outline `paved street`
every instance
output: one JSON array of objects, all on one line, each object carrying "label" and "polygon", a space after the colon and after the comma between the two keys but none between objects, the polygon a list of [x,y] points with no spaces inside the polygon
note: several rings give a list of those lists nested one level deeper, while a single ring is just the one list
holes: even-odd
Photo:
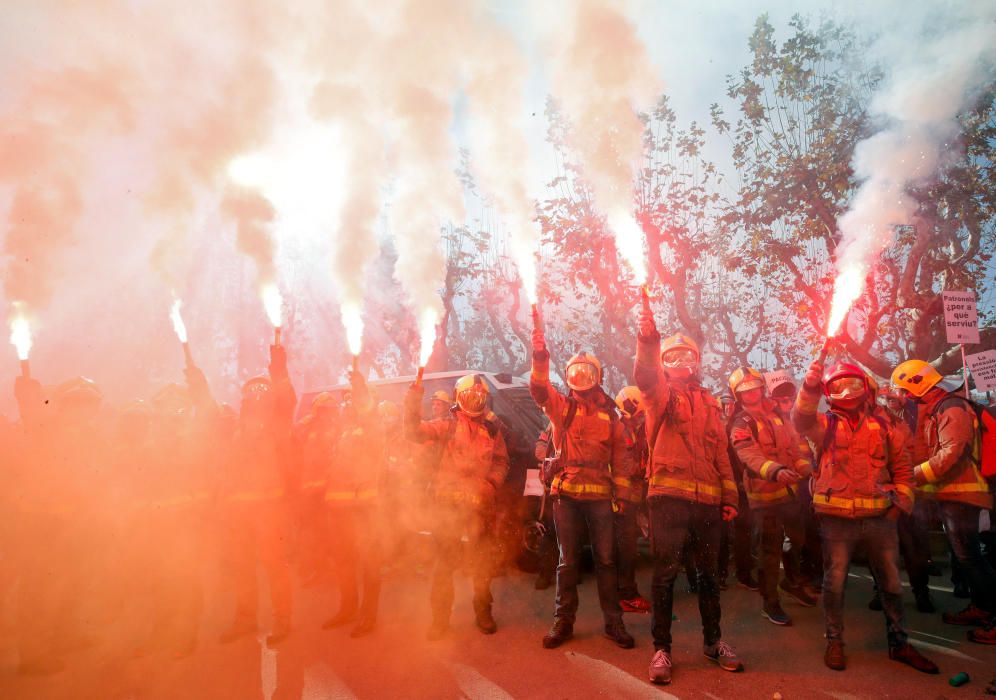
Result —
[{"label": "paved street", "polygon": [[[738,648],[748,668],[744,674],[724,673],[702,656],[699,620],[693,596],[678,595],[675,629],[675,671],[673,684],[661,690],[645,681],[652,650],[648,615],[626,615],[628,626],[637,639],[637,648],[623,651],[601,637],[593,575],[581,585],[581,606],[575,639],[556,650],[544,650],[539,642],[550,622],[554,590],[534,591],[531,577],[516,571],[495,581],[495,613],[501,629],[491,638],[474,629],[468,581],[461,576],[451,635],[432,645],[423,639],[428,623],[427,580],[391,578],[385,583],[378,630],[366,639],[351,640],[347,630],[322,631],[319,624],[334,611],[335,593],[310,589],[299,592],[296,633],[276,651],[267,650],[255,639],[224,646],[214,641],[229,615],[225,604],[212,604],[197,654],[179,662],[163,655],[122,659],[121,651],[106,641],[69,657],[68,669],[50,678],[24,679],[11,676],[13,656],[6,654],[0,678],[0,697],[7,698],[473,698],[772,698],[777,691],[784,698],[981,698],[996,674],[996,649],[966,642],[964,629],[944,625],[939,617],[907,612],[914,642],[941,666],[941,676],[925,676],[886,658],[883,615],[865,609],[871,589],[866,570],[858,567],[851,576],[846,614],[849,669],[839,674],[822,665],[821,609],[784,603],[796,625],[777,629],[760,616],[758,595],[735,587],[724,593],[724,636]],[[934,596],[942,609],[962,607],[949,593],[935,589]],[[963,670],[973,678],[965,687],[951,688],[947,678]],[[649,593],[649,566],[639,571],[642,590]],[[217,591],[211,598],[226,600]]]}]

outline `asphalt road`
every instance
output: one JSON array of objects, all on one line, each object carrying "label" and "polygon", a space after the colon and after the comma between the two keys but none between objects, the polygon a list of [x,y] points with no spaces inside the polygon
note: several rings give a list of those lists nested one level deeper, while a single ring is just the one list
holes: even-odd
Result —
[{"label": "asphalt road", "polygon": [[[737,648],[747,666],[744,674],[725,673],[702,656],[700,627],[695,597],[682,592],[676,604],[673,683],[665,688],[654,687],[645,679],[652,652],[648,615],[626,615],[627,625],[638,641],[635,650],[621,650],[602,637],[593,575],[587,576],[581,588],[581,608],[573,640],[556,650],[544,650],[539,643],[551,620],[554,591],[534,591],[532,577],[516,571],[495,580],[495,613],[500,628],[495,636],[482,636],[473,625],[469,580],[460,576],[451,634],[439,643],[423,639],[429,620],[427,579],[391,577],[385,581],[378,627],[368,638],[350,640],[347,630],[321,631],[320,624],[335,610],[335,589],[299,590],[293,636],[273,652],[253,638],[223,646],[215,641],[231,610],[222,592],[213,593],[197,653],[178,662],[162,654],[133,659],[106,642],[70,656],[67,669],[48,678],[22,678],[12,674],[16,658],[9,649],[0,652],[0,698],[451,698],[772,698],[779,692],[782,698],[985,698],[985,687],[996,678],[996,648],[967,642],[964,629],[943,624],[939,616],[916,613],[908,594],[908,620],[914,643],[941,666],[940,676],[927,676],[887,659],[883,615],[866,609],[871,589],[866,569],[855,568],[849,583],[845,635],[850,666],[842,673],[824,668],[821,610],[786,601],[784,605],[796,624],[777,628],[760,616],[760,597],[755,593],[733,587],[723,594],[723,636]],[[941,590],[933,592],[940,609],[959,609],[964,603]],[[947,679],[962,670],[972,676],[969,685],[952,688]],[[638,571],[642,591],[649,592],[649,564]]]}]

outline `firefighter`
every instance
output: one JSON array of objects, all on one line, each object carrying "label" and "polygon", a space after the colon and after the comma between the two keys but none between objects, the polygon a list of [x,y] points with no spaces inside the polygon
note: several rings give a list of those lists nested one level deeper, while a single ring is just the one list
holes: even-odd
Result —
[{"label": "firefighter", "polygon": [[557,449],[559,469],[545,476],[553,502],[553,513],[559,548],[554,623],[541,642],[546,649],[558,647],[572,637],[578,604],[578,584],[582,532],[586,523],[594,556],[599,600],[603,616],[605,636],[623,648],[633,648],[635,641],[625,628],[620,605],[614,547],[614,510],[625,512],[631,505],[636,465],[614,402],[602,389],[602,366],[594,356],[583,352],[571,357],[564,372],[570,392],[567,397],[553,387],[549,379],[550,358],[542,328],[536,324],[532,340],[533,350],[530,389],[533,399],[551,421],[553,442]]},{"label": "firefighter", "polygon": [[972,631],[968,636],[996,641],[993,624],[996,613],[996,573],[982,553],[979,535],[979,511],[993,507],[993,499],[986,481],[980,473],[980,449],[981,439],[978,418],[971,404],[960,395],[948,392],[939,386],[942,377],[932,366],[921,360],[911,359],[897,366],[892,375],[892,384],[915,401],[922,419],[918,421],[916,445],[922,446],[922,453],[914,455],[914,479],[920,496],[936,502],[950,546],[968,584],[971,604],[959,613],[945,613],[943,619],[948,625],[987,626],[987,630]]},{"label": "firefighter", "polygon": [[[743,479],[754,526],[753,537],[759,543],[762,614],[775,625],[791,625],[791,620],[780,604],[779,587],[806,607],[814,607],[817,601],[800,585],[799,554],[805,539],[805,528],[795,491],[805,486],[800,482],[812,473],[812,464],[808,449],[804,453],[799,449],[800,437],[775,407],[775,402],[766,397],[764,380],[760,372],[751,367],[740,367],[729,378],[729,388],[738,401],[738,411],[729,426],[729,437],[737,459],[743,466]],[[786,536],[792,546],[786,558],[785,579],[779,584],[779,570]]]},{"label": "firefighter", "polygon": [[326,483],[337,441],[341,433],[338,404],[331,392],[321,392],[313,398],[310,412],[296,426],[297,459],[300,471],[297,489],[299,500],[298,525],[298,564],[304,586],[312,586],[324,581],[328,574],[327,554],[330,546],[329,525],[325,502]]},{"label": "firefighter", "polygon": [[439,447],[439,459],[432,476],[432,531],[437,557],[431,588],[432,622],[426,637],[432,642],[441,639],[448,629],[454,598],[453,575],[460,561],[462,535],[467,535],[474,591],[473,603],[477,628],[484,634],[494,634],[498,629],[492,614],[491,578],[493,573],[490,554],[493,547],[491,536],[494,530],[496,494],[508,474],[509,460],[506,442],[499,425],[490,418],[488,406],[489,392],[487,385],[479,375],[467,375],[458,380],[455,387],[456,401],[452,419],[421,420],[421,403],[425,387],[419,382],[413,383],[406,395],[403,420],[406,438],[415,442]]},{"label": "firefighter", "polygon": [[[925,673],[938,673],[938,668],[908,643],[898,566],[898,539],[896,522],[902,512],[911,513],[914,498],[912,467],[902,434],[871,414],[867,377],[859,367],[845,363],[836,364],[825,374],[822,360],[817,360],[810,366],[792,412],[792,420],[797,430],[819,448],[818,466],[813,482],[813,505],[820,518],[824,558],[823,598],[827,645],[823,662],[834,671],[846,669],[843,639],[843,606],[844,588],[854,550],[863,542],[879,589],[887,623],[889,657]],[[818,413],[821,390],[830,405],[827,413]]]},{"label": "firefighter", "polygon": [[699,383],[700,354],[696,342],[681,333],[665,340],[663,345],[650,309],[641,311],[634,376],[644,398],[647,414],[650,461],[648,484],[648,503],[654,561],[652,631],[655,649],[648,674],[652,683],[669,684],[672,673],[671,625],[675,579],[680,565],[683,546],[690,531],[697,535],[692,539],[697,573],[699,608],[703,622],[704,654],[726,671],[742,671],[744,667],[732,646],[722,640],[720,597],[717,576],[722,528],[737,515],[738,493],[728,453],[728,444],[721,405]]},{"label": "firefighter", "polygon": [[639,389],[634,386],[626,386],[617,394],[616,403],[622,415],[622,421],[628,432],[634,454],[634,459],[637,470],[632,479],[633,487],[626,490],[626,504],[615,516],[615,546],[620,604],[624,613],[649,613],[651,609],[649,601],[639,594],[635,576],[638,540],[640,533],[639,514],[643,507],[645,486],[643,477],[649,457],[646,436],[645,414]]},{"label": "firefighter", "polygon": [[257,564],[261,564],[268,580],[275,623],[266,641],[273,647],[288,638],[291,630],[292,596],[289,549],[291,529],[291,511],[288,489],[295,393],[288,373],[286,351],[282,345],[270,345],[269,374],[252,377],[243,386],[238,428],[233,438],[222,487],[229,522],[231,571],[236,592],[236,610],[233,622],[221,636],[221,642],[226,643],[257,633]]},{"label": "firefighter", "polygon": [[450,409],[453,404],[453,400],[449,393],[444,390],[437,390],[432,394],[431,401],[431,414],[433,419],[450,419],[453,417]]},{"label": "firefighter", "polygon": [[[376,622],[381,584],[380,571],[379,502],[384,466],[384,430],[372,393],[362,375],[355,371],[350,374],[351,388],[348,401],[343,408],[341,431],[327,477],[324,496],[328,512],[330,540],[340,591],[340,607],[338,613],[323,624],[323,629],[330,629],[356,621],[349,636],[356,638],[370,634]],[[357,581],[362,584],[362,595]]]}]

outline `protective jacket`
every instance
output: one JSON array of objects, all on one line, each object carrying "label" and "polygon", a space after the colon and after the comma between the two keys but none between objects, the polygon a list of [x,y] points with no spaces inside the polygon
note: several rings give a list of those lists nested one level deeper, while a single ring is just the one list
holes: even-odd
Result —
[{"label": "protective jacket", "polygon": [[647,432],[651,453],[648,471],[648,496],[663,495],[705,504],[737,506],[739,498],[728,451],[728,439],[720,403],[704,389],[696,384],[680,387],[665,375],[660,358],[660,336],[656,333],[649,337],[639,336],[634,374],[636,383],[642,394],[647,415]]},{"label": "protective jacket", "polygon": [[918,422],[919,439],[916,444],[923,446],[924,452],[914,455],[915,477],[919,492],[926,497],[940,500],[961,502],[987,509],[992,508],[993,500],[987,483],[980,473],[981,438],[978,417],[967,401],[956,395],[943,392],[920,406],[923,419]]},{"label": "protective jacket", "polygon": [[436,500],[476,507],[491,506],[497,490],[503,483],[509,470],[508,451],[501,427],[491,415],[472,417],[461,410],[455,410],[455,420],[438,419],[427,421],[421,420],[420,406],[423,391],[413,387],[405,397],[404,430],[407,439],[417,442],[438,445],[440,449],[439,461],[432,477],[432,492]]},{"label": "protective jacket", "polygon": [[855,421],[844,412],[833,409],[821,414],[817,410],[821,395],[819,387],[804,385],[797,396],[792,414],[793,426],[819,448],[818,464],[813,485],[813,506],[818,513],[853,519],[884,515],[893,504],[907,513],[911,513],[914,498],[912,466],[904,435],[885,420],[865,410],[859,411]]},{"label": "protective jacket", "polygon": [[374,410],[368,410],[343,420],[343,430],[337,441],[336,448],[326,477],[325,500],[331,507],[344,506],[369,505],[377,499],[384,471],[385,457],[384,430],[380,420]]},{"label": "protective jacket", "polygon": [[550,489],[551,495],[589,501],[620,499],[630,501],[638,500],[639,482],[636,478],[638,468],[626,430],[618,416],[614,401],[603,392],[595,393],[593,400],[585,399],[572,390],[569,397],[560,393],[549,381],[549,353],[545,351],[533,355],[530,389],[532,397],[551,422],[553,445],[562,447],[563,470],[554,479]]},{"label": "protective jacket", "polygon": [[809,477],[812,472],[812,461],[808,446],[800,437],[790,423],[782,418],[775,410],[771,402],[766,400],[764,405],[755,410],[745,408],[736,414],[730,424],[730,440],[737,458],[744,467],[743,480],[750,507],[756,509],[794,501],[795,497],[788,487],[776,480],[777,474],[781,469],[788,469],[802,479]]}]

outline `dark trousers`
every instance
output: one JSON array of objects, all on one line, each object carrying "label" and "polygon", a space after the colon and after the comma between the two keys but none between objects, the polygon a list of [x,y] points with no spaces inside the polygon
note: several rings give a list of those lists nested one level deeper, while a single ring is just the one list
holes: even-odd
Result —
[{"label": "dark trousers", "polygon": [[636,562],[638,551],[638,539],[640,532],[638,520],[638,514],[639,504],[626,503],[623,512],[615,514],[614,519],[615,553],[619,596],[622,601],[637,598],[639,594],[635,576]]},{"label": "dark trousers", "polygon": [[[328,531],[335,534],[330,539],[331,554],[340,591],[340,613],[357,613],[362,620],[372,622],[376,620],[381,586],[381,553],[374,507],[370,505],[335,506],[328,509]],[[362,600],[360,588],[362,584]]]},{"label": "dark trousers", "polygon": [[963,503],[947,501],[937,501],[937,509],[953,554],[953,563],[957,562],[962,579],[968,584],[972,605],[996,614],[996,572],[982,553],[979,526],[980,507]]},{"label": "dark trousers", "polygon": [[[725,581],[728,577],[731,555],[734,562],[735,574],[738,580],[746,580],[750,578],[754,567],[754,561],[752,537],[752,516],[745,493],[741,488],[739,494],[738,516],[731,522],[723,523],[719,563],[719,581]],[[686,567],[688,562],[686,557]]]},{"label": "dark trousers", "polygon": [[654,571],[652,587],[653,605],[652,631],[655,648],[670,651],[672,639],[671,630],[675,581],[681,562],[682,553],[689,531],[695,532],[691,544],[698,580],[699,611],[702,619],[704,643],[711,646],[721,639],[720,623],[721,613],[717,574],[722,525],[721,510],[718,505],[707,505],[664,496],[653,496],[647,500],[650,513],[651,543],[654,559]]},{"label": "dark trousers", "polygon": [[268,580],[273,613],[277,626],[289,626],[291,621],[293,588],[290,567],[291,516],[286,501],[281,500],[258,503],[239,504],[232,507],[229,532],[231,549],[230,556],[231,573],[234,579],[236,603],[236,621],[256,625],[258,600],[257,564],[261,565]]},{"label": "dark trousers", "polygon": [[813,510],[812,503],[812,496],[808,488],[798,488],[798,496],[805,535],[805,541],[800,553],[799,561],[800,571],[804,582],[817,582],[823,580],[823,563],[822,542],[818,518]]},{"label": "dark trousers", "polygon": [[898,524],[898,530],[900,549],[911,587],[914,593],[921,595],[928,592],[929,572],[930,546],[928,534],[930,503],[926,501],[920,500],[915,503],[913,515],[901,515]]},{"label": "dark trousers", "polygon": [[[765,603],[774,603],[779,601],[778,590],[780,564],[784,559],[787,580],[792,583],[799,582],[799,553],[805,541],[805,530],[798,502],[791,502],[768,507],[758,508],[752,511],[753,527],[753,535],[758,544],[758,550],[760,554],[760,592]],[[790,550],[783,555],[783,543],[786,536],[790,542]]]},{"label": "dark trousers", "polygon": [[823,601],[827,640],[843,640],[843,618],[844,591],[851,560],[857,546],[863,543],[867,552],[869,565],[877,583],[886,621],[887,640],[891,649],[907,643],[907,636],[898,566],[899,549],[896,523],[883,516],[851,519],[824,515],[820,519],[824,561]]},{"label": "dark trousers", "polygon": [[473,603],[476,609],[490,606],[493,601],[491,591],[493,542],[491,535],[493,531],[494,513],[490,508],[437,500],[434,505],[433,534],[437,557],[431,585],[430,598],[434,621],[438,623],[448,623],[450,617],[455,596],[454,585],[454,574],[460,563],[464,552],[462,537],[466,533],[470,572],[473,583]]},{"label": "dark trousers", "polygon": [[560,557],[557,572],[555,618],[571,624],[575,621],[578,604],[578,584],[582,526],[587,525],[595,566],[598,592],[605,625],[622,623],[622,613],[619,603],[617,574],[614,557],[614,516],[610,500],[584,501],[558,496],[554,502],[554,519],[559,546]]}]

